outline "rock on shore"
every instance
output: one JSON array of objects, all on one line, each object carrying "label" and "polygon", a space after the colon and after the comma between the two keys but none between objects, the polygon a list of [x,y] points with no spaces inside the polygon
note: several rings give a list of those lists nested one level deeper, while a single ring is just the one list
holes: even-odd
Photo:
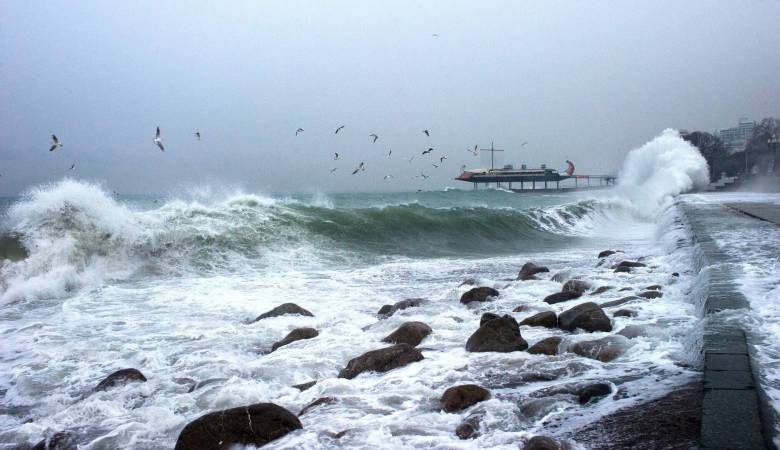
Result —
[{"label": "rock on shore", "polygon": [[319,334],[317,330],[313,328],[303,327],[305,328],[298,328],[293,330],[289,333],[281,340],[273,344],[272,348],[272,352],[283,346],[287,345],[298,340],[311,339],[318,336]]},{"label": "rock on shore", "polygon": [[522,338],[518,324],[514,318],[508,315],[485,322],[477,331],[470,336],[466,344],[466,349],[471,352],[504,352],[521,351],[528,348],[527,342]]},{"label": "rock on shore", "polygon": [[556,327],[558,322],[557,315],[552,311],[545,311],[526,318],[519,323],[522,327],[523,325],[530,326],[552,328]]},{"label": "rock on shore", "polygon": [[297,315],[308,316],[313,317],[313,314],[307,310],[293,303],[285,303],[278,306],[258,316],[253,322],[256,322],[263,319],[275,317],[285,315]]},{"label": "rock on shore", "polygon": [[410,298],[397,302],[392,305],[383,305],[380,309],[377,314],[384,317],[388,317],[392,316],[395,312],[409,308],[413,307],[417,307],[421,305],[425,302],[425,299],[419,298]]},{"label": "rock on shore", "polygon": [[176,443],[175,450],[223,450],[233,444],[261,446],[281,437],[294,430],[303,428],[300,422],[296,416],[287,410],[273,403],[260,403],[247,406],[218,411],[204,415],[187,424],[181,432]]},{"label": "rock on shore", "polygon": [[490,398],[490,392],[486,389],[475,384],[467,384],[450,387],[444,392],[440,400],[441,408],[446,412],[456,412],[462,410],[487,399]]},{"label": "rock on shore", "polygon": [[384,338],[382,341],[388,343],[397,344],[404,343],[409,345],[415,347],[427,336],[432,332],[432,329],[425,323],[417,321],[413,321],[404,323],[392,333]]},{"label": "rock on shore", "polygon": [[117,371],[109,375],[104,379],[95,387],[94,391],[104,391],[119,385],[131,382],[146,382],[147,378],[138,370],[134,368],[125,368]]},{"label": "rock on shore", "polygon": [[587,302],[574,307],[561,313],[558,318],[558,322],[559,328],[568,331],[573,331],[578,328],[591,332],[596,331],[612,331],[611,321],[597,304],[592,302]]},{"label": "rock on shore", "polygon": [[352,379],[364,371],[385,372],[424,359],[421,351],[407,344],[402,343],[385,348],[367,352],[349,361],[346,367],[339,372],[338,377],[343,378]]},{"label": "rock on shore", "polygon": [[522,266],[517,278],[517,279],[522,281],[538,279],[534,276],[539,273],[549,272],[549,269],[546,267],[537,265],[531,262],[528,262]]},{"label": "rock on shore", "polygon": [[481,287],[473,288],[463,294],[460,299],[460,303],[466,304],[474,301],[481,302],[487,301],[490,298],[499,296],[499,292],[497,290],[490,287],[483,286]]}]

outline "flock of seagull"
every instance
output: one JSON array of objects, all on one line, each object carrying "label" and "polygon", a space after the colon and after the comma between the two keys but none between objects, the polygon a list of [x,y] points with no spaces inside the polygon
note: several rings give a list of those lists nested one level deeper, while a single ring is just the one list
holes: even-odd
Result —
[{"label": "flock of seagull", "polygon": [[[162,139],[160,127],[157,126],[153,143],[164,153],[165,149]],[[56,135],[51,134],[52,142],[49,151],[52,152],[64,146]],[[362,161],[352,170],[351,174],[355,175],[366,170],[366,164]],[[438,159],[438,164],[431,162],[431,167],[438,169],[447,159],[447,155],[441,155]],[[479,155],[479,145],[474,145],[473,149],[469,147],[465,149],[475,157]],[[432,147],[429,147],[421,152],[421,156],[428,155],[436,150]],[[367,136],[372,139],[372,143],[376,143],[379,137],[376,133],[372,133]],[[417,178],[428,179],[430,175],[427,175],[421,170],[420,174],[412,178]],[[336,161],[341,160],[342,156],[336,151],[332,160]],[[344,129],[346,125],[340,125],[335,130],[334,134],[338,135],[340,131]],[[195,131],[193,135],[197,140],[201,141],[201,135],[199,131]],[[295,136],[298,136],[306,130],[299,127],[295,132]],[[427,128],[421,131],[426,137],[430,137],[431,133]],[[392,155],[392,149],[388,149],[386,156],[388,160]],[[412,155],[407,160],[410,165],[417,155]],[[386,174],[383,179],[391,179],[396,178],[391,174]],[[335,167],[329,171],[333,175],[339,168]],[[465,164],[460,167],[461,172],[465,171],[466,166]],[[74,170],[76,166],[75,163],[70,166],[70,170]],[[520,146],[525,146],[528,142],[523,142]]]}]

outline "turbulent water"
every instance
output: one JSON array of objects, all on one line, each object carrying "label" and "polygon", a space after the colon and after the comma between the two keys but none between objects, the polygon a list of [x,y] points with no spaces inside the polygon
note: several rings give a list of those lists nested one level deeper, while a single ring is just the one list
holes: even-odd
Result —
[{"label": "turbulent water", "polygon": [[[0,393],[0,444],[31,444],[58,431],[69,430],[85,448],[171,448],[185,424],[206,412],[258,402],[273,402],[295,412],[319,397],[337,398],[302,415],[303,428],[269,444],[271,448],[400,448],[404,447],[513,448],[532,435],[545,434],[576,441],[576,430],[619,408],[660,396],[698,376],[699,325],[689,236],[670,197],[706,181],[706,162],[671,129],[630,155],[620,175],[628,180],[616,189],[595,194],[521,195],[498,190],[403,193],[297,194],[195,193],[159,197],[113,197],[102,187],[73,179],[31,189],[25,196],[3,203],[4,246],[20,242],[30,255],[3,261],[0,267]],[[625,353],[608,363],[565,352],[556,356],[509,353],[468,353],[463,346],[484,312],[509,313],[519,320],[540,310],[562,311],[582,302],[615,300],[657,283],[663,286],[663,297],[606,309],[632,308],[638,316],[612,318],[615,332],[629,325],[644,325],[641,336],[624,340]],[[425,360],[385,373],[365,373],[349,381],[335,377],[351,358],[385,345],[380,340],[405,321],[425,321],[434,331],[420,344]],[[437,402],[445,388],[472,381],[491,389],[492,398],[460,413],[442,413]],[[550,277],[558,272],[564,281],[577,276],[595,286],[615,286],[606,293],[550,306],[540,300],[562,287]],[[107,374],[124,367],[139,368],[149,380],[95,393],[92,388]],[[531,344],[551,335],[563,336],[565,345],[611,334],[574,332],[522,326],[522,336]],[[497,299],[469,307],[459,302],[467,277],[501,291]],[[257,315],[288,301],[310,310],[315,317],[285,316],[250,323]],[[608,382],[613,393],[601,401],[580,405],[575,394],[579,385]],[[480,436],[463,442],[453,433],[458,424],[475,411],[483,413]],[[427,302],[380,321],[376,314],[380,306],[413,297],[425,298]],[[295,342],[271,353],[271,346],[295,327],[316,327],[319,337]],[[529,260],[549,267],[552,272],[536,281],[514,281],[520,266]],[[610,266],[624,259],[640,259],[648,265],[631,273],[614,273]],[[597,253],[607,248],[624,250],[598,264]],[[291,386],[313,380],[318,384],[302,393]],[[196,389],[181,381],[182,377],[194,380]]]}]

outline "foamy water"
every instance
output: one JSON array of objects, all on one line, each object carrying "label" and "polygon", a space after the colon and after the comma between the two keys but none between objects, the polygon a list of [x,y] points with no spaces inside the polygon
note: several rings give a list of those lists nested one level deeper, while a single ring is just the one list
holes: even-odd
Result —
[{"label": "foamy water", "polygon": [[[318,397],[335,397],[337,402],[316,407],[301,417],[303,428],[267,445],[271,448],[515,448],[522,439],[538,434],[562,437],[612,411],[660,396],[698,376],[699,319],[695,308],[690,237],[668,198],[695,185],[704,167],[692,157],[675,170],[675,186],[659,188],[651,175],[641,201],[618,190],[594,195],[521,196],[501,191],[285,196],[237,194],[208,198],[113,199],[100,187],[72,179],[33,190],[6,213],[5,226],[21,234],[31,254],[27,260],[2,265],[0,387],[3,392],[0,443],[31,444],[58,431],[72,430],[85,448],[171,448],[184,424],[207,412],[259,402],[274,402],[295,413]],[[552,357],[525,353],[467,353],[464,346],[484,311],[512,315],[519,320],[542,310],[562,311],[582,302],[615,300],[657,283],[663,286],[663,297],[622,306],[637,310],[637,318],[613,318],[614,332],[628,325],[646,325],[646,335],[628,340],[626,352],[609,364],[567,353]],[[434,332],[421,343],[425,360],[383,374],[365,373],[351,380],[335,378],[349,359],[382,346],[381,339],[405,321],[427,322]],[[459,413],[442,413],[437,402],[446,387],[469,382],[491,389],[492,398]],[[549,276],[559,273],[615,288],[603,294],[550,306],[540,301],[562,287]],[[595,404],[580,405],[575,395],[549,389],[588,382],[610,382],[613,394]],[[125,366],[139,368],[150,380],[96,393],[91,390],[106,375]],[[686,153],[683,141],[667,132],[628,160],[640,166],[668,154],[668,145]],[[466,277],[500,290],[498,299],[471,308],[458,303]],[[528,344],[556,334],[570,343],[611,335],[521,327]],[[288,301],[310,310],[315,317],[285,316],[249,323],[255,316]],[[453,434],[458,424],[475,411],[484,412],[481,435],[463,442]],[[411,297],[424,297],[428,302],[380,321],[375,314],[380,306]],[[270,346],[293,329],[304,326],[319,329],[319,337],[292,343],[270,354]],[[511,281],[527,260],[548,266],[552,272],[539,281]],[[631,273],[614,273],[610,266],[624,259],[640,259],[648,265]],[[596,253],[607,248],[624,250],[599,266]],[[290,386],[313,380],[318,384],[303,393]],[[178,379],[187,377],[200,384],[192,393]],[[647,168],[627,167],[623,173],[639,173]],[[528,311],[512,313],[518,305],[528,305]],[[337,440],[334,433],[350,430]]]}]

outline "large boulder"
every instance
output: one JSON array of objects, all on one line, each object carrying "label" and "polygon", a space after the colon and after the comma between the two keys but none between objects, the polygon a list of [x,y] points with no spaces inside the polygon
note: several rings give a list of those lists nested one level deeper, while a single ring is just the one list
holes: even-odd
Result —
[{"label": "large boulder", "polygon": [[549,328],[553,328],[557,326],[557,315],[552,311],[545,311],[526,318],[519,323],[519,325],[534,326],[539,326]]},{"label": "large boulder", "polygon": [[293,303],[285,303],[278,306],[258,316],[253,322],[256,322],[263,319],[275,317],[285,315],[297,315],[308,316],[313,317],[313,314],[307,310]]},{"label": "large boulder", "polygon": [[570,346],[569,350],[578,355],[603,362],[608,362],[613,360],[623,354],[625,350],[628,346],[626,337],[620,336],[608,336],[603,338],[589,341],[584,341],[576,343]]},{"label": "large boulder", "polygon": [[317,337],[319,333],[316,329],[312,328],[305,327],[303,328],[298,328],[293,330],[289,333],[280,341],[274,343],[272,347],[272,352],[283,346],[299,340],[310,339]]},{"label": "large boulder", "polygon": [[529,262],[523,265],[518,275],[517,280],[521,280],[523,281],[536,279],[535,275],[539,273],[549,272],[549,269],[546,267],[537,265],[531,262]]},{"label": "large boulder", "polygon": [[131,382],[146,382],[147,378],[138,370],[134,368],[125,368],[117,371],[109,375],[104,379],[95,387],[94,391],[104,391],[117,386]]},{"label": "large boulder", "polygon": [[527,342],[522,338],[518,324],[514,318],[508,315],[492,320],[485,323],[476,331],[470,336],[466,344],[467,351],[474,352],[504,352],[521,351],[528,348]]},{"label": "large boulder", "polygon": [[259,403],[210,413],[202,416],[187,424],[179,435],[174,450],[221,450],[226,449],[235,444],[244,445],[262,446],[289,433],[294,430],[303,428],[300,422],[296,416],[287,410],[275,404],[269,403]]},{"label": "large boulder", "polygon": [[638,297],[649,299],[653,299],[663,297],[663,293],[659,291],[655,290],[649,290],[641,293],[637,294]]},{"label": "large boulder", "polygon": [[466,292],[461,296],[460,303],[466,304],[474,301],[483,302],[487,300],[491,297],[496,297],[500,294],[497,290],[490,287],[483,286],[481,287],[473,288]]},{"label": "large boulder", "polygon": [[599,306],[592,302],[587,302],[574,307],[561,313],[558,317],[558,322],[559,328],[568,331],[573,331],[578,328],[591,332],[596,331],[612,331],[612,326],[610,320]]},{"label": "large boulder", "polygon": [[558,351],[562,338],[557,336],[553,336],[543,339],[536,343],[528,349],[528,353],[532,354],[557,355]]},{"label": "large boulder", "polygon": [[456,412],[462,410],[482,401],[487,400],[490,396],[490,392],[480,386],[473,384],[466,384],[450,387],[444,392],[440,400],[441,408],[446,412]]},{"label": "large boulder", "polygon": [[607,257],[616,253],[617,253],[617,251],[611,250],[604,250],[599,253],[597,257],[599,259]]},{"label": "large boulder", "polygon": [[572,279],[563,284],[562,288],[562,292],[570,292],[577,293],[581,295],[591,288],[591,284],[587,282],[582,280]]},{"label": "large boulder", "polygon": [[425,301],[425,299],[419,298],[410,298],[397,302],[392,305],[383,305],[380,309],[377,314],[381,316],[388,317],[392,316],[397,311],[405,309],[422,305]]},{"label": "large boulder", "polygon": [[404,322],[399,328],[385,338],[381,341],[393,344],[405,343],[413,347],[417,346],[422,340],[432,332],[432,329],[425,323],[417,321]]},{"label": "large boulder", "polygon": [[594,383],[585,386],[581,388],[578,392],[578,399],[580,404],[585,404],[589,402],[595,398],[600,398],[610,394],[611,392],[611,386],[606,383]]},{"label": "large boulder", "polygon": [[500,318],[502,316],[493,313],[487,312],[483,313],[480,319],[480,326],[481,326],[490,321],[493,320]]},{"label": "large boulder", "polygon": [[380,372],[385,372],[415,362],[423,360],[424,358],[421,351],[407,344],[403,343],[380,349],[367,352],[349,361],[346,367],[339,372],[338,377],[343,378],[351,379],[363,372],[369,371]]},{"label": "large boulder", "polygon": [[647,265],[641,262],[633,261],[627,261],[625,260],[614,266],[614,272],[618,273],[625,272],[631,272],[633,268],[641,267],[645,267]]},{"label": "large boulder", "polygon": [[564,442],[557,441],[557,440],[547,436],[534,436],[523,446],[523,450],[567,450],[571,449],[571,446]]},{"label": "large boulder", "polygon": [[635,317],[638,315],[637,311],[629,309],[622,309],[618,310],[613,313],[613,317]]},{"label": "large boulder", "polygon": [[582,294],[574,292],[559,292],[549,295],[542,300],[549,304],[554,304],[563,302],[568,301],[579,298]]}]

